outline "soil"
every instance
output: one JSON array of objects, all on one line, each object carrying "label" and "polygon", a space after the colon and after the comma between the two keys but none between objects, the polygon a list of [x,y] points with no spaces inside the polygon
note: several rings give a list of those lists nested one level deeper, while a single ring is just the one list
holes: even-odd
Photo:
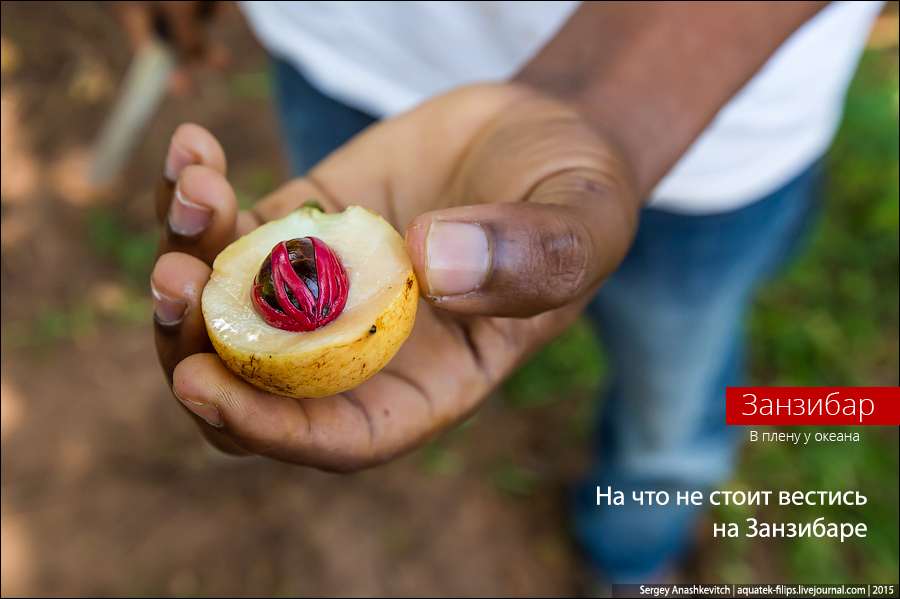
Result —
[{"label": "soil", "polygon": [[81,174],[89,145],[111,105],[132,53],[107,3],[2,3],[3,64],[2,109],[2,592],[4,596],[409,595],[496,596],[580,594],[586,577],[566,532],[564,492],[585,460],[584,440],[560,434],[578,413],[578,401],[564,401],[529,410],[510,410],[496,397],[465,428],[387,466],[350,476],[333,475],[256,458],[229,458],[206,447],[168,389],[153,349],[147,280],[155,230],[151,192],[171,133],[180,122],[195,121],[213,130],[227,151],[230,178],[245,197],[257,197],[285,178],[277,129],[264,89],[267,59],[233,6],[212,28],[232,52],[229,72],[204,78],[194,94],[164,100],[116,186],[99,194],[84,185]]},{"label": "soil", "polygon": [[[466,424],[424,448],[382,467],[352,475],[334,475],[257,458],[230,458],[207,447],[167,386],[153,348],[148,280],[157,236],[152,193],[172,131],[182,122],[194,121],[212,130],[227,151],[230,180],[245,208],[286,179],[278,130],[268,99],[268,60],[235,7],[228,4],[209,32],[230,50],[231,64],[226,73],[205,75],[191,94],[168,96],[158,108],[118,182],[98,191],[84,183],[85,157],[112,103],[133,54],[108,2],[2,2],[2,125],[0,129],[2,326],[2,496],[0,500],[3,596],[551,596],[591,594],[597,590],[567,531],[565,494],[587,461],[586,395],[514,410],[499,394]],[[738,577],[768,581],[781,579],[777,553],[762,542],[752,550]],[[684,580],[716,582],[721,548],[705,534]],[[896,35],[896,19],[885,30]]]}]

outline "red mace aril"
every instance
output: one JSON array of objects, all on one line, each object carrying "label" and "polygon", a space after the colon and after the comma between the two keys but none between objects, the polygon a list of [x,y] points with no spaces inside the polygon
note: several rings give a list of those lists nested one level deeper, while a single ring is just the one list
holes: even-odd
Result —
[{"label": "red mace aril", "polygon": [[252,303],[258,314],[271,326],[291,332],[307,332],[323,327],[337,318],[343,310],[347,300],[349,285],[347,273],[339,258],[326,243],[315,237],[302,237],[278,243],[264,261],[255,279],[251,292]]}]

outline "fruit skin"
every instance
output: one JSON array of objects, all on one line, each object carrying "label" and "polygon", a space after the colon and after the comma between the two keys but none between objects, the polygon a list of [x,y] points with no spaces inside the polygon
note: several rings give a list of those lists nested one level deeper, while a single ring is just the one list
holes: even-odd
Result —
[{"label": "fruit skin", "polygon": [[216,351],[230,370],[254,386],[281,395],[297,398],[316,398],[343,392],[358,386],[384,367],[408,337],[414,324],[419,288],[415,273],[411,270],[408,275],[402,292],[373,323],[373,327],[361,333],[358,338],[326,349],[319,353],[300,355],[293,354],[271,355],[241,351],[223,344],[213,333],[207,322],[207,329]]},{"label": "fruit skin", "polygon": [[[295,398],[317,398],[346,391],[364,382],[387,364],[411,333],[417,309],[419,286],[402,237],[376,213],[360,207],[349,207],[343,213],[326,214],[312,208],[303,207],[283,219],[265,224],[227,247],[214,262],[212,275],[204,290],[201,305],[207,332],[216,351],[230,370],[252,385],[273,393]],[[356,308],[351,308],[352,300],[335,321],[315,331],[291,333],[270,327],[252,308],[250,291],[254,277],[276,236],[283,240],[318,233],[340,256],[350,275],[350,295],[356,294]],[[362,284],[365,275],[378,263],[389,269],[391,286]],[[296,342],[289,341],[287,350],[265,349],[256,332],[289,340],[297,335]],[[336,222],[346,227],[327,236],[327,229]],[[365,230],[365,241],[344,241]],[[244,339],[235,342],[228,341],[230,334]],[[272,241],[259,253],[264,244],[259,238]],[[222,298],[230,298],[226,307],[222,308]],[[254,341],[249,341],[248,332],[253,334]]]}]

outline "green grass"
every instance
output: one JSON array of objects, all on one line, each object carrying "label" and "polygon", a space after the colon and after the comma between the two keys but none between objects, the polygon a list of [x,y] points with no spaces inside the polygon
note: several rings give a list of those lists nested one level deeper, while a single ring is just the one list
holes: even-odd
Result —
[{"label": "green grass", "polygon": [[763,290],[751,323],[753,359],[759,380],[771,385],[897,385],[898,275],[898,187],[897,54],[893,53],[867,53],[849,94],[844,121],[829,156],[830,178],[823,218],[813,238],[810,249],[779,281]]},{"label": "green grass", "polygon": [[89,211],[85,216],[88,245],[92,252],[100,257],[111,260],[116,266],[123,281],[135,289],[146,290],[155,259],[158,240],[158,233],[155,228],[140,232],[131,231],[122,222],[121,218],[113,211],[103,206]]},{"label": "green grass", "polygon": [[524,409],[542,406],[561,399],[593,392],[600,384],[606,373],[606,362],[600,344],[587,321],[582,317],[562,335],[534,356],[531,360],[504,383],[504,397],[508,406],[514,409]]},{"label": "green grass", "polygon": [[122,286],[111,305],[99,305],[97,297],[89,297],[69,306],[43,305],[38,307],[32,317],[4,324],[2,338],[5,349],[31,349],[33,355],[43,360],[51,357],[55,345],[63,340],[95,338],[101,324],[107,322],[128,326],[145,324],[152,313],[152,305],[149,296],[149,280],[157,248],[158,234],[155,228],[138,233],[128,229],[114,211],[104,206],[87,211],[85,215],[86,243],[92,254],[114,266]]}]

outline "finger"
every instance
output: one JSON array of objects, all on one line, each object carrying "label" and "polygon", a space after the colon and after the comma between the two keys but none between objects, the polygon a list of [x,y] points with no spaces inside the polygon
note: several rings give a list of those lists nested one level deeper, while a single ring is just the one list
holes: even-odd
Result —
[{"label": "finger", "polygon": [[469,314],[528,317],[566,304],[593,288],[617,266],[631,242],[639,208],[630,174],[622,155],[610,141],[569,106],[535,96],[515,104],[498,115],[477,134],[457,167],[449,188],[449,205],[458,207],[422,214],[407,227],[407,246],[427,299],[441,308]]},{"label": "finger", "polygon": [[[387,368],[355,389],[335,396],[304,400],[281,397],[257,389],[232,374],[217,356],[210,354],[192,356],[177,366],[173,390],[186,407],[212,424],[246,450],[289,462],[335,471],[357,470],[384,462],[428,440],[472,410],[488,385],[470,363],[465,340],[448,335],[437,319],[423,318],[408,342],[417,347],[405,345]],[[417,336],[443,339],[438,348],[412,339]],[[469,392],[466,401],[456,401],[463,387]],[[443,366],[437,373],[433,367],[437,360]],[[455,344],[459,346],[448,352],[446,348]]]},{"label": "finger", "polygon": [[192,123],[184,123],[176,129],[170,141],[162,173],[157,186],[156,199],[156,210],[158,222],[163,225],[168,214],[173,195],[175,183],[183,169],[190,165],[205,165],[225,177],[227,164],[225,153],[218,141],[207,129]]},{"label": "finger", "polygon": [[371,464],[370,436],[365,414],[352,404],[339,396],[304,401],[270,394],[255,388],[232,374],[216,354],[198,354],[190,357],[177,366],[174,374],[173,391],[186,408],[246,450],[293,463],[338,471],[358,469]]},{"label": "finger", "polygon": [[407,231],[407,245],[426,298],[443,309],[470,314],[525,317],[560,307],[595,289],[621,261],[633,235],[636,217],[619,196],[619,186],[600,173],[589,169],[572,169],[550,176],[530,192],[526,201],[458,207],[424,214],[413,221]]},{"label": "finger", "polygon": [[[185,254],[169,253],[160,257],[151,276],[151,289],[154,308],[154,325],[156,346],[159,360],[171,385],[173,372],[178,363],[191,354],[212,351],[203,320],[200,302],[201,293],[210,275],[210,268],[199,260]],[[192,414],[201,431],[210,443],[227,453],[240,454],[245,452],[200,418]]]},{"label": "finger", "polygon": [[211,265],[217,255],[236,238],[237,200],[231,187],[221,174],[206,166],[190,165],[183,170],[177,181],[165,226],[163,227],[159,249],[160,253],[176,251],[192,255]]},{"label": "finger", "polygon": [[173,252],[160,255],[151,276],[151,289],[154,308],[154,323],[156,347],[162,367],[170,381],[176,365],[189,355],[211,351],[211,345],[206,332],[200,305],[201,293],[212,271],[209,266],[193,256]]}]

